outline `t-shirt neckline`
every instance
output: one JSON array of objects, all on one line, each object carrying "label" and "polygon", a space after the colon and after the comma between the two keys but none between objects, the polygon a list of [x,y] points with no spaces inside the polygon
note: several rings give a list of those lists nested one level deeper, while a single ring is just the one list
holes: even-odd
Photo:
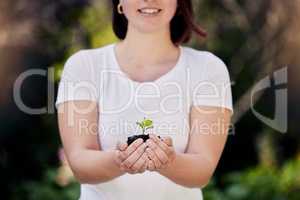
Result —
[{"label": "t-shirt neckline", "polygon": [[131,78],[130,78],[128,74],[127,74],[123,71],[122,70],[117,59],[116,54],[115,47],[117,43],[115,42],[110,45],[111,49],[110,47],[111,56],[113,60],[113,63],[116,67],[119,72],[123,76],[130,82],[136,85],[147,84],[157,84],[161,82],[167,78],[168,77],[175,73],[179,67],[183,64],[184,56],[184,47],[180,45],[178,46],[180,51],[179,56],[175,65],[167,72],[156,79],[152,81],[142,81],[142,82],[134,80]]}]

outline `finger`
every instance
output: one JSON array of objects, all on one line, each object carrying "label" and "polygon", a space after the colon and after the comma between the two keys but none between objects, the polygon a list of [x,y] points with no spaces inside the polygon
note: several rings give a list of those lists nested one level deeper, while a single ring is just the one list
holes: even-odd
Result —
[{"label": "finger", "polygon": [[150,171],[154,171],[155,169],[155,165],[153,161],[151,160],[148,161],[147,169]]},{"label": "finger", "polygon": [[126,165],[121,165],[120,169],[124,172],[131,174],[135,174],[134,170],[132,170],[132,169],[125,166]]},{"label": "finger", "polygon": [[125,151],[120,151],[119,157],[122,161],[122,162],[127,159],[127,157],[125,153]]},{"label": "finger", "polygon": [[128,144],[127,143],[123,143],[119,141],[117,143],[117,149],[122,150],[120,151],[125,151],[128,146]]},{"label": "finger", "polygon": [[144,153],[143,154],[138,160],[132,167],[133,170],[139,172],[137,173],[142,173],[144,170],[147,160],[147,155],[148,154]]},{"label": "finger", "polygon": [[121,171],[131,174],[133,174],[133,170],[129,168],[128,168],[124,165],[120,165],[120,167]]},{"label": "finger", "polygon": [[129,168],[133,166],[143,154],[145,151],[146,145],[144,142],[143,144],[139,146],[136,150],[137,151],[135,151],[124,161],[123,161],[122,165],[123,164],[127,167]]},{"label": "finger", "polygon": [[154,168],[158,169],[160,168],[162,164],[160,160],[158,158],[154,152],[151,148],[147,148],[146,151],[148,155],[149,159],[150,158],[154,165]]},{"label": "finger", "polygon": [[130,144],[124,152],[124,156],[127,157],[129,157],[135,150],[136,152],[136,150],[140,145],[144,143],[143,141],[144,140],[140,138],[134,141],[134,142]]},{"label": "finger", "polygon": [[149,160],[148,156],[146,152],[147,157],[146,155],[146,160],[144,164],[143,171],[143,172],[147,170],[148,165],[150,158]]},{"label": "finger", "polygon": [[117,156],[119,160],[124,161],[127,157],[123,151],[126,150],[126,149],[128,145],[120,142],[121,141],[118,141],[116,147],[117,151],[118,149],[117,154]]},{"label": "finger", "polygon": [[149,138],[154,140],[154,141],[158,143],[159,142],[165,142],[163,143],[169,146],[173,146],[173,142],[171,137],[167,136],[161,137],[160,138],[157,136],[153,134],[149,134]]},{"label": "finger", "polygon": [[148,164],[146,160],[143,165],[138,172],[138,173],[142,173],[146,171],[147,167],[147,163]]},{"label": "finger", "polygon": [[152,136],[154,135],[150,136],[151,140],[152,138],[156,144],[164,151],[167,156],[168,156],[172,154],[172,148],[169,147],[165,142],[161,140],[156,136]]},{"label": "finger", "polygon": [[136,172],[130,168],[129,168],[126,166],[122,164],[120,166],[121,171],[122,171],[129,174],[135,174]]},{"label": "finger", "polygon": [[141,170],[141,169],[143,166],[146,160],[147,156],[146,152],[145,154],[144,152],[141,157],[133,164],[131,168],[135,171],[137,171]]},{"label": "finger", "polygon": [[165,144],[172,147],[173,145],[173,141],[171,137],[163,137],[162,139]]},{"label": "finger", "polygon": [[131,167],[132,168],[127,168],[126,166],[126,171],[130,174],[134,174],[141,173],[145,172],[147,168],[147,161],[145,161],[140,168],[141,169],[134,169]]},{"label": "finger", "polygon": [[168,161],[168,156],[155,142],[151,139],[147,140],[147,142],[148,146],[152,149],[158,158],[161,162],[163,164],[167,163]]},{"label": "finger", "polygon": [[120,165],[122,162],[123,161],[121,157],[121,153],[120,150],[115,150],[115,160],[118,165]]}]

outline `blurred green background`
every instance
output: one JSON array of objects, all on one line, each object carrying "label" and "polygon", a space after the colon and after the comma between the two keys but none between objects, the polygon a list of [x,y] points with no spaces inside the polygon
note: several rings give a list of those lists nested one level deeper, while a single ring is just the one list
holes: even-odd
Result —
[{"label": "blurred green background", "polygon": [[[300,97],[298,88],[299,84],[300,62],[300,28],[298,20],[300,16],[300,1],[256,0],[194,0],[195,19],[208,33],[207,39],[200,39],[194,36],[190,42],[183,45],[198,49],[211,51],[220,57],[226,63],[231,76],[234,102],[233,131],[228,140],[220,162],[209,185],[203,189],[205,200],[248,200],[252,199],[269,200],[300,200],[300,148],[299,103]],[[0,78],[1,87],[0,98],[0,173],[1,199],[24,200],[54,200],[59,199],[74,200],[79,198],[79,187],[63,158],[59,136],[56,112],[54,102],[63,65],[67,58],[79,49],[88,48],[97,48],[117,40],[111,29],[111,6],[109,0],[33,0],[29,1],[23,0],[0,0]],[[273,72],[283,68],[287,69],[288,75],[287,82],[279,87],[288,91],[287,106],[288,106],[287,131],[280,131],[269,126],[255,116],[251,104],[251,93],[255,85],[264,77],[273,77]],[[18,77],[24,72],[33,69],[45,70],[49,76],[32,76],[24,81],[21,88],[21,97],[25,105],[35,108],[48,107],[43,114],[27,114],[19,108],[13,96]],[[274,85],[252,96],[255,110],[270,118],[274,118],[275,96],[278,87]],[[48,97],[49,82],[55,85],[54,96]]]}]

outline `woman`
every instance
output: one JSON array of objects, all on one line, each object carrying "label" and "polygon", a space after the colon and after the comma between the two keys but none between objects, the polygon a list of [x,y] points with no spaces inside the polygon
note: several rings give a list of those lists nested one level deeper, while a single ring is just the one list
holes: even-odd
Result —
[{"label": "woman", "polygon": [[[207,51],[201,51],[180,45],[188,41],[192,31],[204,37],[205,33],[193,23],[191,0],[121,0],[113,0],[113,28],[120,41],[100,48],[80,50],[69,58],[65,64],[60,83],[56,102],[61,137],[66,155],[73,173],[81,184],[80,200],[98,200],[171,199],[202,199],[202,188],[208,183],[218,163],[226,141],[230,120],[233,110],[229,75],[225,64],[215,55]],[[141,138],[129,145],[126,143],[127,137],[140,133],[136,123],[145,117],[153,120],[153,129],[149,129],[150,139],[144,142]]]}]

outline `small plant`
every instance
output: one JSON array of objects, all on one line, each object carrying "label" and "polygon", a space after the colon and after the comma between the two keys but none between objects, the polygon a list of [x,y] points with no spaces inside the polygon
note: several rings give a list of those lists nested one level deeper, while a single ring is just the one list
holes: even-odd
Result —
[{"label": "small plant", "polygon": [[146,119],[144,116],[144,119],[140,122],[137,121],[136,123],[142,130],[142,134],[138,135],[134,135],[127,138],[127,144],[129,145],[137,139],[140,138],[142,138],[144,142],[148,139],[149,139],[149,135],[144,133],[146,132],[145,131],[151,128],[153,128],[153,121],[150,119]]},{"label": "small plant", "polygon": [[136,122],[137,125],[139,125],[139,128],[140,126],[143,132],[144,135],[145,133],[145,131],[150,128],[153,128],[153,124],[152,120],[148,119],[147,120],[144,116],[144,120],[141,122]]}]

